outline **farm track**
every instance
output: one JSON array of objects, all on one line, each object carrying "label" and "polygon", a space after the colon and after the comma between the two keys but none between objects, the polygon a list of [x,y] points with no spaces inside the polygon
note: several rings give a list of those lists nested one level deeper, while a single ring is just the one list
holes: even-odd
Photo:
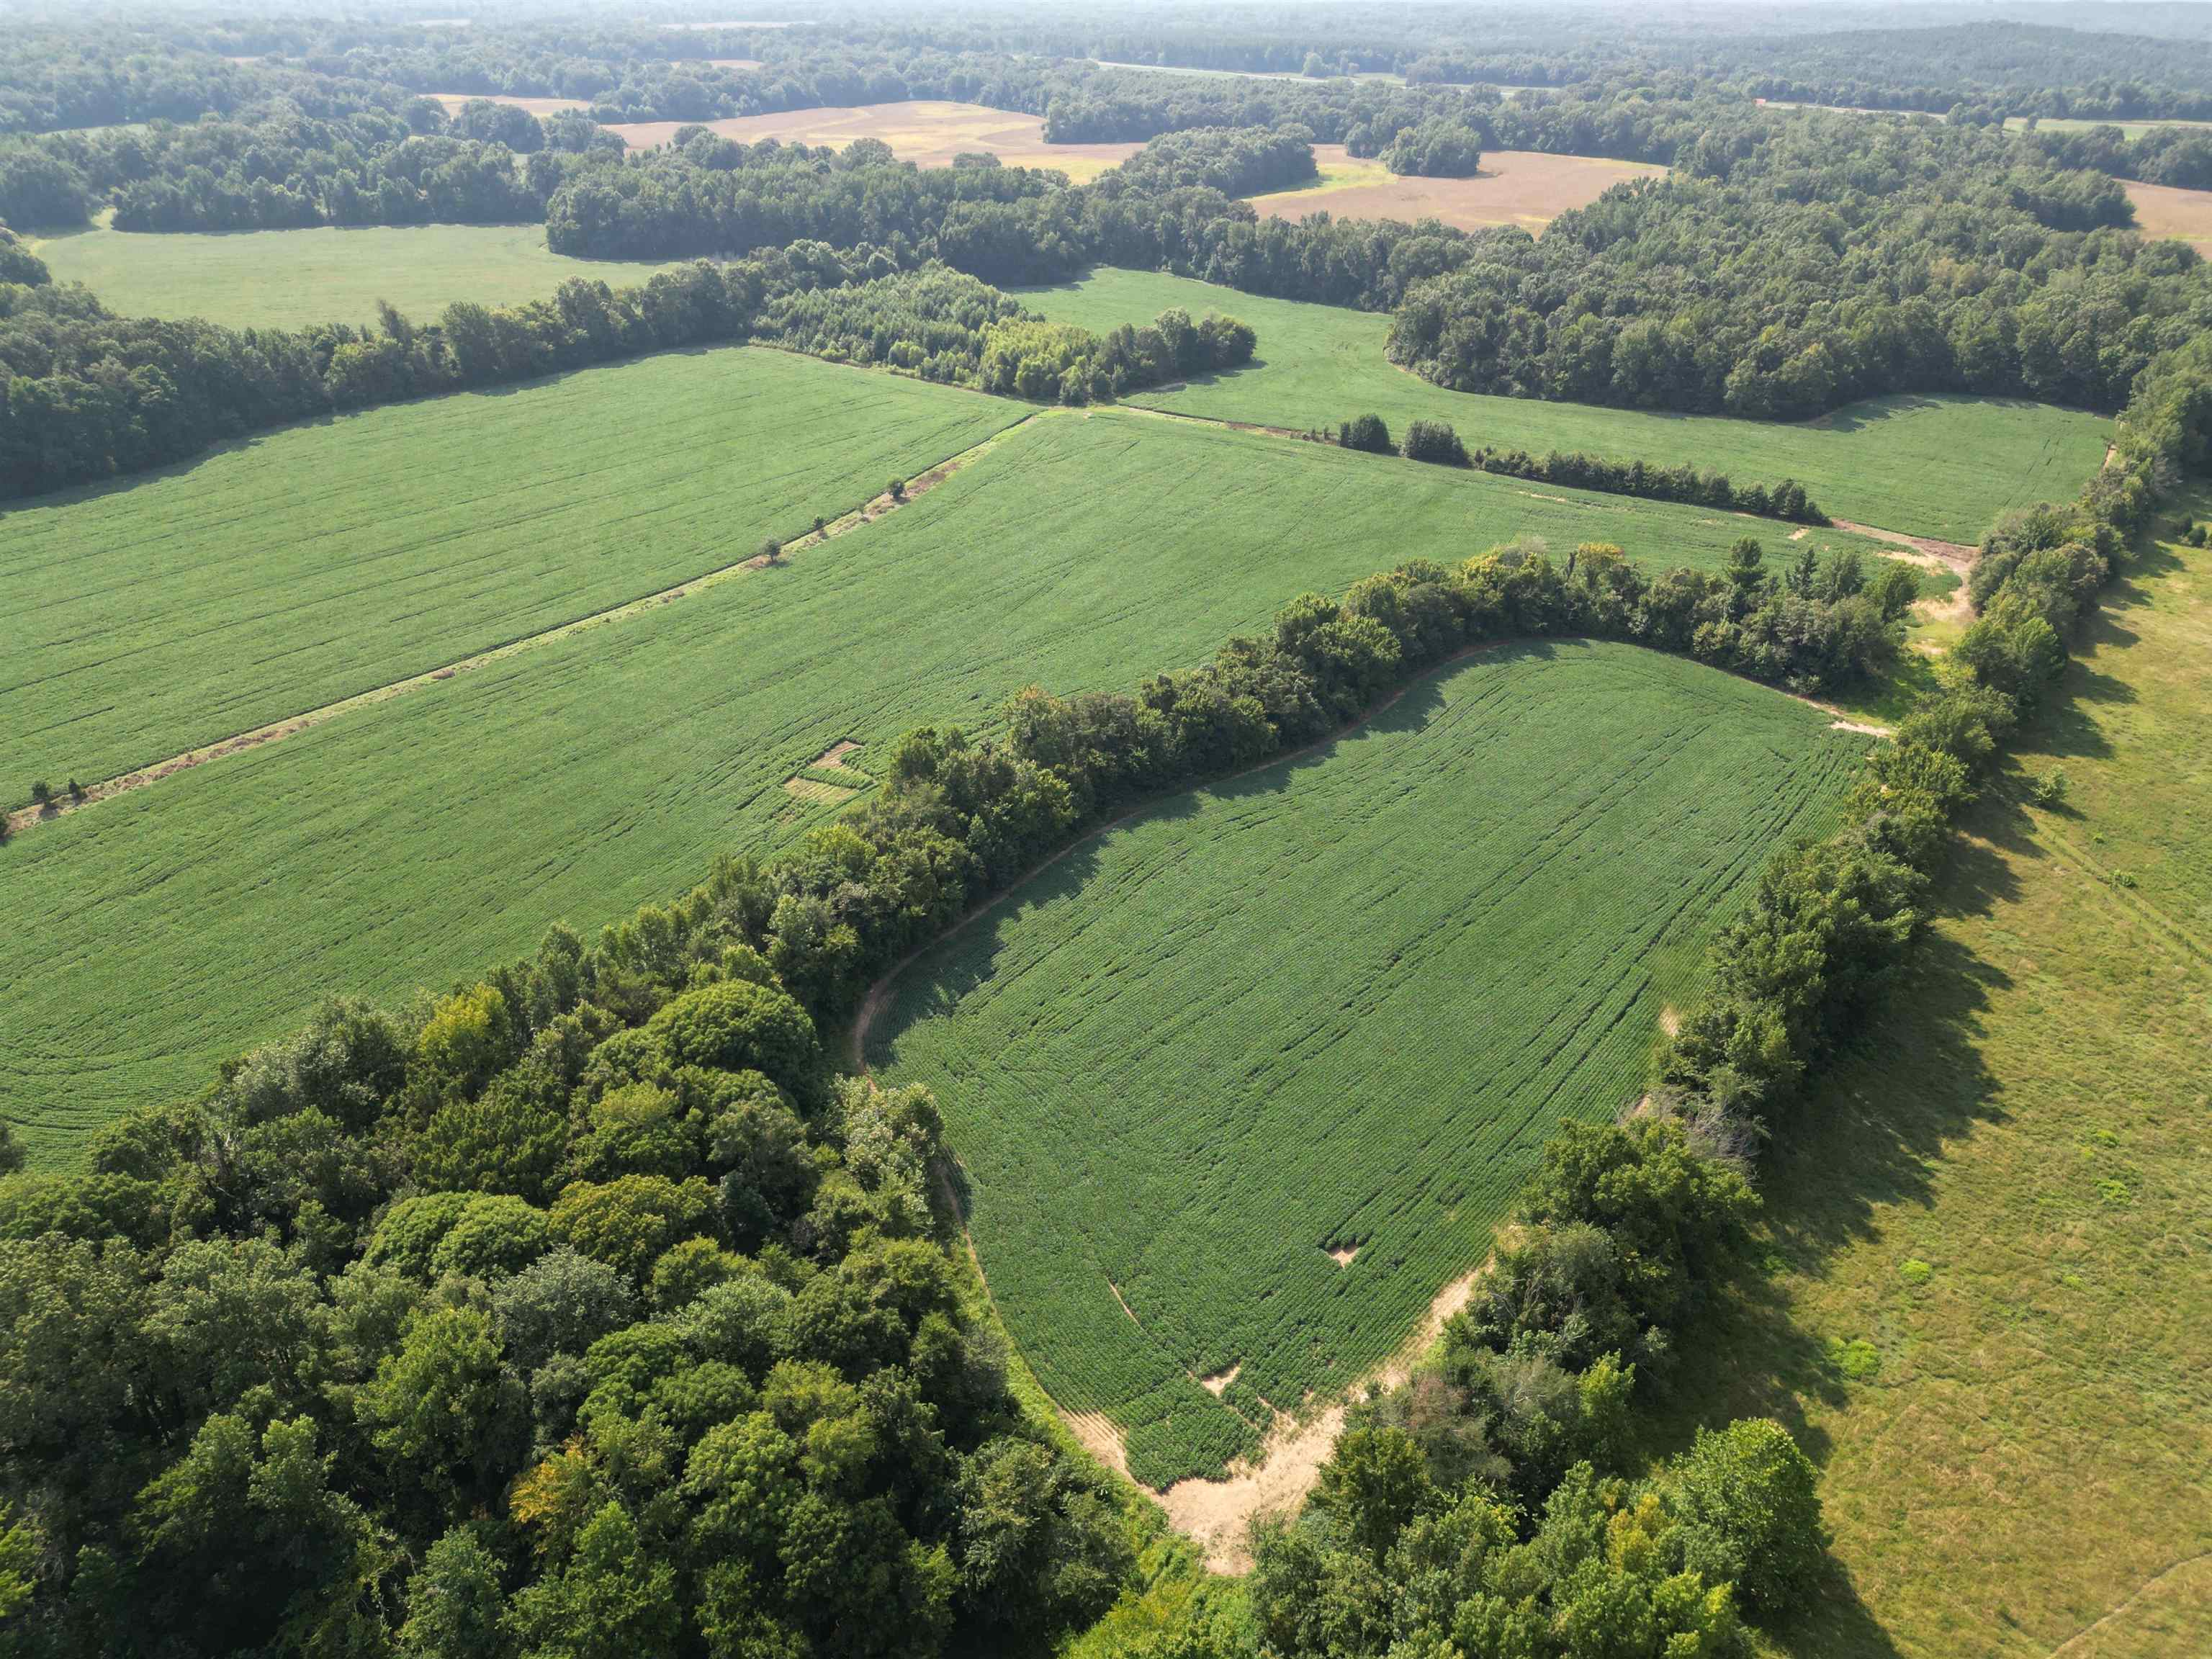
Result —
[{"label": "farm track", "polygon": [[[768,555],[756,554],[658,590],[414,675],[232,735],[86,787],[79,797],[21,809],[4,819],[11,836],[118,795],[143,788],[214,760],[276,743],[346,715],[601,626],[624,621],[769,565]],[[969,448],[939,461],[904,482],[898,498],[885,491],[839,518],[787,544],[775,562],[874,522],[925,493],[992,449],[1006,435],[1053,409],[1033,412]]]}]

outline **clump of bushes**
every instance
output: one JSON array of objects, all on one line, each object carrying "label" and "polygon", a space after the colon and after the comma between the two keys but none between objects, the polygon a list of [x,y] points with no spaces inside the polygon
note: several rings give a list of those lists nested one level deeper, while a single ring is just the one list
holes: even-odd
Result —
[{"label": "clump of bushes", "polygon": [[1395,453],[1395,446],[1386,424],[1380,416],[1370,413],[1340,424],[1337,442],[1345,448],[1385,454]]},{"label": "clump of bushes", "polygon": [[1401,447],[1401,453],[1408,459],[1457,466],[1468,465],[1468,453],[1453,428],[1446,422],[1419,419],[1409,423]]}]

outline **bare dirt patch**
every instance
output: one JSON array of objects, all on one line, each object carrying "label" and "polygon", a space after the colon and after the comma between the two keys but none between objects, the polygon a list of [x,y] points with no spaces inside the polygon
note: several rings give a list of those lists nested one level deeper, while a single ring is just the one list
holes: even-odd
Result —
[{"label": "bare dirt patch", "polygon": [[[1311,1489],[1344,1427],[1348,1407],[1340,1402],[1305,1423],[1281,1414],[1257,1457],[1218,1481],[1194,1479],[1179,1481],[1157,1498],[1173,1526],[1200,1546],[1212,1571],[1231,1573],[1247,1572],[1252,1565],[1246,1540],[1249,1524],[1255,1519],[1291,1512]],[[1405,1382],[1417,1359],[1437,1340],[1448,1320],[1465,1307],[1484,1268],[1480,1268],[1443,1287],[1432,1300],[1428,1315],[1398,1356],[1368,1381],[1365,1389],[1383,1392]]]},{"label": "bare dirt patch", "polygon": [[1901,550],[1901,557],[1932,568],[1946,568],[1965,577],[1978,556],[1976,549],[1967,545],[1884,529],[1841,519],[1831,520],[1834,528],[1870,538]]},{"label": "bare dirt patch", "polygon": [[1659,1018],[1659,1024],[1663,1033],[1670,1038],[1679,1036],[1681,1025],[1681,1018],[1679,1012],[1671,1003],[1662,1009]]},{"label": "bare dirt patch", "polygon": [[1354,1245],[1340,1245],[1326,1249],[1325,1253],[1340,1267],[1348,1266],[1356,1257],[1360,1247]]},{"label": "bare dirt patch", "polygon": [[1130,1478],[1124,1441],[1119,1428],[1104,1413],[1061,1412],[1060,1415],[1084,1448],[1100,1462],[1126,1480]]},{"label": "bare dirt patch", "polygon": [[1323,210],[1340,218],[1419,220],[1429,217],[1462,229],[1513,224],[1538,234],[1560,212],[1587,205],[1615,184],[1639,178],[1662,177],[1667,169],[1647,164],[1515,151],[1486,153],[1478,176],[1469,179],[1393,176],[1380,163],[1352,158],[1341,145],[1316,145],[1314,156],[1324,177],[1319,185],[1251,198],[1261,216],[1297,220]]},{"label": "bare dirt patch", "polygon": [[1218,1398],[1242,1371],[1242,1361],[1231,1364],[1225,1370],[1199,1379],[1200,1386]]},{"label": "bare dirt patch", "polygon": [[[771,138],[781,143],[842,148],[864,137],[888,143],[896,157],[926,167],[948,167],[962,153],[990,153],[1007,165],[1059,169],[1079,184],[1118,164],[1142,147],[1134,143],[1047,144],[1042,118],[972,104],[931,100],[817,108],[717,120],[703,124],[720,134],[749,144]],[[634,149],[665,143],[685,122],[617,124],[608,127]]]},{"label": "bare dirt patch", "polygon": [[430,94],[451,113],[470,100],[483,100],[520,108],[535,116],[544,117],[571,110],[588,110],[591,106],[588,100],[564,98],[456,93]]}]

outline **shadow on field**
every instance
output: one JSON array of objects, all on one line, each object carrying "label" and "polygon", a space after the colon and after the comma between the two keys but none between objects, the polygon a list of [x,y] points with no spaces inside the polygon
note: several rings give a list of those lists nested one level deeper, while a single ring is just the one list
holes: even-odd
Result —
[{"label": "shadow on field", "polygon": [[[1957,1136],[2008,1116],[2002,1090],[1979,1053],[1991,995],[2011,986],[2007,972],[1940,924],[1943,919],[1986,915],[2021,893],[2020,869],[2050,855],[2034,836],[2016,772],[1996,781],[1968,817],[1929,902],[1936,927],[1916,947],[1905,974],[1859,1038],[1831,1062],[1807,1099],[1777,1131],[1759,1178],[1765,1212],[1750,1262],[1715,1293],[1703,1325],[1682,1342],[1674,1368],[1658,1389],[1644,1450],[1656,1458],[1683,1450],[1698,1430],[1746,1415],[1770,1416],[1787,1426],[1818,1463],[1833,1451],[1826,1433],[1808,1420],[1808,1407],[1842,1406],[1850,1388],[1844,1346],[1867,1332],[1820,1327],[1799,1305],[1803,1282],[1826,1280],[1839,1252],[1875,1237],[1879,1212],[1932,1203],[1935,1176]],[[1784,1632],[1797,1655],[1893,1655],[1894,1646],[1833,1561],[1823,1586]],[[2131,690],[2078,659],[2068,672],[2070,699],[2035,722],[2024,747],[2037,755],[2103,755],[2108,748],[2094,719],[2097,705],[2133,702]],[[2109,618],[2090,624],[2079,643],[2091,653],[2133,636]],[[2147,601],[2125,583],[2111,596],[2117,610]]]}]

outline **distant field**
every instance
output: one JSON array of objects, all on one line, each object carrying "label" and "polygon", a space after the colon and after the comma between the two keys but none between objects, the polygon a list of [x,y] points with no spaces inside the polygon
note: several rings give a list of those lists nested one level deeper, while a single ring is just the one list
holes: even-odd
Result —
[{"label": "distant field", "polygon": [[[1723,1321],[1685,1350],[1668,1450],[1701,1422],[1753,1413],[1777,1415],[1823,1463],[1822,1502],[1847,1584],[1816,1597],[1782,1649],[1800,1659],[1879,1653],[1917,1659],[2200,1659],[2212,1646],[2212,1265],[2205,1221],[2212,1213],[2212,1073],[2204,1041],[2212,988],[2212,554],[2168,544],[2138,559],[2081,643],[2061,711],[2022,730],[2013,776],[1986,793],[1929,906],[1933,925],[1912,973],[1856,1048],[1833,1066],[1765,1169],[1767,1273],[1742,1286]],[[2022,804],[2025,780],[2064,770],[2069,799],[2054,811]]]},{"label": "distant field", "polygon": [[[702,125],[742,143],[755,143],[766,140],[842,148],[862,137],[878,138],[890,145],[896,157],[926,167],[948,166],[961,153],[988,152],[1007,165],[1059,169],[1080,184],[1127,159],[1143,146],[1136,143],[1051,144],[1044,142],[1043,118],[960,102],[918,100],[852,106],[814,108],[710,121]],[[653,122],[610,125],[633,149],[666,143],[686,122]]]},{"label": "distant field", "polygon": [[543,226],[442,226],[330,228],[222,234],[134,234],[100,228],[35,240],[35,250],[58,282],[82,281],[111,309],[123,314],[174,318],[198,317],[234,327],[295,327],[320,323],[374,324],[378,300],[386,300],[409,318],[432,321],[449,303],[465,299],[497,306],[549,296],[567,279],[577,276],[619,287],[641,283],[663,265],[648,263],[574,259],[548,251]]},{"label": "distant field", "polygon": [[1254,71],[1146,64],[1093,58],[1090,61],[1103,68],[1139,70],[1187,76],[1218,79],[1239,78],[1324,82],[1334,79],[1395,85],[1405,85],[1403,76],[1388,71],[1361,71],[1345,76],[1309,76],[1299,71]]},{"label": "distant field", "polygon": [[1152,1486],[1218,1474],[1283,1412],[1340,1392],[1404,1344],[1439,1289],[1480,1262],[1530,1161],[1562,1118],[1607,1118],[1637,1097],[1663,1007],[1686,996],[1705,941],[1780,839],[1822,826],[1867,739],[1834,732],[1819,712],[1695,664],[1611,644],[1504,647],[1429,678],[1364,730],[1314,755],[1174,800],[1066,858],[905,971],[869,1040],[878,1072],[936,1089],[971,1191],[971,1228],[994,1299],[1038,1377],[1064,1409],[1108,1414],[1122,1431],[1131,1474]]},{"label": "distant field", "polygon": [[556,97],[538,97],[497,94],[436,93],[429,94],[452,112],[470,100],[480,100],[520,108],[534,115],[544,117],[569,110],[585,110],[591,107],[590,100]]},{"label": "distant field", "polygon": [[1561,212],[1589,204],[1615,184],[1639,178],[1664,177],[1666,168],[1641,163],[1510,150],[1485,152],[1479,176],[1468,179],[1394,175],[1380,161],[1352,158],[1342,145],[1316,144],[1313,152],[1322,176],[1318,184],[1251,198],[1261,216],[1296,221],[1323,210],[1340,219],[1436,220],[1462,229],[1513,224],[1538,234]]},{"label": "distant field", "polygon": [[10,592],[11,648],[0,658],[0,806],[21,806],[33,778],[96,780],[429,669],[750,557],[769,535],[785,540],[984,438],[1027,413],[1022,404],[770,350],[681,352],[585,371],[520,391],[456,395],[283,429],[152,478],[0,509],[0,580]]},{"label": "distant field", "polygon": [[[842,738],[875,746],[924,720],[989,721],[1005,696],[1036,679],[1063,690],[1130,687],[1155,669],[1199,661],[1231,634],[1258,628],[1301,589],[1334,588],[1414,554],[1457,559],[1517,533],[1616,541],[1648,562],[1718,566],[1744,520],[1676,507],[1570,493],[1124,411],[1039,414],[972,465],[877,524],[624,621],[576,634],[29,829],[0,852],[0,1109],[46,1164],[81,1156],[84,1132],[122,1109],[199,1088],[218,1060],[289,1027],[324,993],[398,997],[528,947],[555,918],[587,929],[699,879],[717,852],[772,848],[821,816],[784,792],[781,782]],[[341,431],[306,431],[283,470],[231,502],[238,521],[290,510],[302,477],[342,483],[323,507],[332,524],[374,512],[405,467],[346,469]],[[659,520],[643,474],[618,494],[642,563],[659,542],[757,540],[733,519]],[[545,467],[603,431],[649,453],[652,430],[578,399],[569,434],[545,428]],[[711,472],[670,443],[669,466]]]},{"label": "distant field", "polygon": [[2212,251],[2212,192],[2127,181],[2124,187],[2135,207],[2139,227],[2144,235],[2155,238],[2176,238],[2191,242],[2201,252]]},{"label": "distant field", "polygon": [[1101,269],[1082,282],[1024,293],[1024,302],[1052,317],[1096,329],[1148,319],[1170,306],[1233,313],[1258,331],[1258,362],[1251,368],[1182,387],[1139,393],[1133,401],[1193,415],[1333,431],[1340,421],[1366,411],[1382,415],[1396,434],[1417,416],[1449,421],[1468,443],[1543,453],[1555,447],[1719,470],[1746,482],[1796,477],[1830,514],[1894,531],[1972,543],[2002,508],[2038,500],[2069,498],[2102,462],[2112,422],[2098,416],[2025,403],[1908,396],[1856,404],[1808,424],[1787,425],[1456,393],[1393,367],[1383,356],[1389,316],[1266,298],[1167,275]]}]

